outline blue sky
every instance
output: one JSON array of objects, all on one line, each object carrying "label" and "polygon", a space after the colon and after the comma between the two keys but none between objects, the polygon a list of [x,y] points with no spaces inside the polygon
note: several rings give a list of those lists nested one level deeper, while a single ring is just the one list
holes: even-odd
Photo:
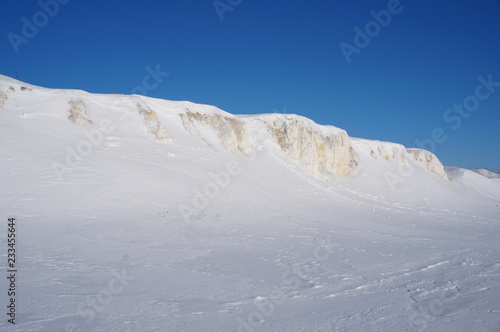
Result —
[{"label": "blue sky", "polygon": [[[145,91],[148,96],[174,100],[186,100],[211,104],[235,114],[282,112],[301,114],[321,124],[329,124],[345,129],[350,136],[397,142],[409,147],[421,147],[432,150],[447,165],[500,169],[500,86],[479,87],[481,75],[486,81],[500,82],[500,0],[400,0],[327,1],[241,0],[123,1],[68,0],[12,1],[0,1],[0,73],[39,86],[58,88],[72,88],[101,93],[130,93],[143,82],[148,67],[170,73],[153,89]],[[359,39],[357,51],[347,58],[340,47],[341,43],[355,47],[356,27],[369,38],[369,42]],[[468,111],[453,111],[454,104],[460,105],[468,101]],[[372,10],[385,18],[384,24],[376,23]],[[25,27],[27,21],[36,26],[33,32]],[[475,96],[478,89],[481,99]]]}]

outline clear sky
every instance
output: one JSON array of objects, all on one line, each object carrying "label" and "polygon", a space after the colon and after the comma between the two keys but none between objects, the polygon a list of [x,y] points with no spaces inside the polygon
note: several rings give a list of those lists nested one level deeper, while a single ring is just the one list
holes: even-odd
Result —
[{"label": "clear sky", "polygon": [[[101,93],[124,93],[141,92],[149,96],[173,100],[187,100],[215,105],[226,111],[237,114],[283,112],[303,115],[321,124],[329,124],[345,129],[350,136],[396,142],[409,147],[421,147],[432,150],[444,164],[465,167],[500,169],[500,0],[330,0],[326,1],[260,0],[99,1],[57,0],[25,1],[0,0],[0,73],[36,85],[55,88],[72,88]],[[159,70],[157,85],[152,76],[143,83],[149,72]]]}]

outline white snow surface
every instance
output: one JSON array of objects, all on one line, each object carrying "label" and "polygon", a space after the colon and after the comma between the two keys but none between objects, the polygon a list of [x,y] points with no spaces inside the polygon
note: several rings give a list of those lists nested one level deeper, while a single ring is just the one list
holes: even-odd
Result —
[{"label": "white snow surface", "polygon": [[432,172],[438,175],[444,179],[450,181],[451,179],[445,171],[444,167],[434,154],[426,150],[418,149],[412,148],[414,149],[407,149],[407,153],[408,152],[421,164],[426,168]]},{"label": "white snow surface", "polygon": [[484,176],[491,179],[499,180],[500,178],[500,174],[496,173],[486,169],[473,169],[472,171],[476,172],[476,173]]},{"label": "white snow surface", "polygon": [[[0,225],[1,284],[0,303],[4,310],[0,331],[441,331],[500,331],[500,182],[462,168],[447,167],[438,175],[399,144],[350,138],[343,129],[319,125],[301,116],[277,114],[235,116],[212,106],[138,96],[89,94],[83,91],[40,88],[0,75],[0,127],[2,132],[0,173],[2,217]],[[7,323],[7,220],[15,216],[17,224],[16,325]]]}]

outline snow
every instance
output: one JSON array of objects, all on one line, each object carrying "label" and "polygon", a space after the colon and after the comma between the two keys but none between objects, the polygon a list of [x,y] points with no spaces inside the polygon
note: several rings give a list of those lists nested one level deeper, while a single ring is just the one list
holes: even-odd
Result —
[{"label": "snow", "polygon": [[[8,323],[4,312],[0,325],[2,331],[440,331],[498,331],[500,324],[500,182],[469,170],[446,166],[451,182],[435,174],[425,165],[399,144],[351,138],[342,129],[319,125],[302,117],[282,114],[236,116],[211,106],[134,96],[89,94],[83,91],[42,89],[0,75],[0,90],[7,97],[0,112],[2,162],[0,171],[2,218],[0,225],[2,272],[0,303],[6,309],[7,217],[17,218],[18,289],[16,326]],[[345,147],[349,155],[324,155],[326,162],[358,163],[345,175],[320,166],[322,160],[312,144],[330,137],[335,143],[331,148]],[[93,123],[72,123],[68,118],[72,109],[71,100],[80,101],[87,111],[80,113]],[[288,129],[283,147],[271,129],[284,126]]]},{"label": "snow", "polygon": [[432,172],[438,175],[444,179],[450,181],[451,179],[445,171],[443,166],[436,156],[432,153],[428,151],[420,149],[407,149],[408,152],[420,163],[426,168]]},{"label": "snow", "polygon": [[500,174],[496,173],[493,172],[486,169],[474,169],[471,171],[473,171],[488,178],[497,180],[500,179]]},{"label": "snow", "polygon": [[374,159],[379,159],[381,160],[395,162],[401,166],[408,167],[408,158],[406,149],[403,145],[389,142],[385,142],[355,138],[353,138],[354,144],[356,151],[361,151],[366,154],[367,153]]}]

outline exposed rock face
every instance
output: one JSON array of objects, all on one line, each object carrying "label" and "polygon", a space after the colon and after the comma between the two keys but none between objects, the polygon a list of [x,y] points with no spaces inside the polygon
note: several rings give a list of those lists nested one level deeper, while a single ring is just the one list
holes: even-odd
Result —
[{"label": "exposed rock face", "polygon": [[299,160],[312,175],[318,178],[324,178],[323,172],[329,173],[341,176],[347,176],[355,173],[358,165],[358,158],[351,145],[350,139],[345,131],[332,127],[326,127],[313,123],[309,123],[303,119],[295,117],[289,117],[283,116],[267,122],[268,129],[282,150],[290,157],[294,159]]},{"label": "exposed rock face", "polygon": [[[191,134],[196,134],[206,141],[209,145],[214,146],[219,145],[236,155],[246,154],[251,152],[248,140],[248,132],[246,124],[244,122],[233,116],[226,116],[215,113],[211,114],[204,114],[189,111],[180,114],[184,128]],[[205,133],[211,131],[216,133],[216,137],[211,137]]]},{"label": "exposed rock face", "polygon": [[399,164],[406,167],[409,165],[407,157],[407,154],[403,146],[401,147],[403,148],[393,148],[392,151],[392,160],[393,160]]},{"label": "exposed rock face", "polygon": [[73,100],[73,99],[68,102],[72,108],[69,110],[70,114],[68,118],[73,124],[84,125],[89,125],[94,123],[89,119],[90,115],[90,114],[87,109],[86,106],[82,100]]},{"label": "exposed rock face", "polygon": [[[179,114],[184,127],[190,134],[199,136],[212,147],[220,146],[235,155],[250,154],[252,146],[261,146],[267,149],[277,148],[290,158],[299,161],[311,175],[320,179],[325,179],[327,174],[332,174],[342,176],[347,176],[355,173],[358,165],[358,159],[351,145],[350,139],[346,132],[335,127],[319,125],[308,119],[292,115],[272,114],[239,118],[224,112],[220,113],[215,112],[207,113],[194,112],[188,110]],[[271,146],[269,140],[277,144]]]},{"label": "exposed rock face", "polygon": [[403,166],[409,166],[405,147],[401,145],[393,143],[385,143],[385,145],[380,145],[377,150],[379,156],[383,159],[389,161],[393,161]]},{"label": "exposed rock face", "polygon": [[420,149],[411,148],[406,151],[413,156],[417,161],[429,170],[434,173],[438,175],[447,181],[451,181],[451,179],[446,172],[442,164],[436,156],[432,153],[428,151]]},{"label": "exposed rock face", "polygon": [[152,109],[147,109],[139,104],[137,104],[137,109],[138,107],[139,112],[143,117],[149,132],[155,136],[158,140],[169,143],[173,143],[173,139],[169,136],[164,127],[163,124],[158,117],[155,111],[151,110]]},{"label": "exposed rock face", "polygon": [[4,109],[3,108],[5,102],[8,98],[7,94],[1,90],[0,91],[0,109]]}]

